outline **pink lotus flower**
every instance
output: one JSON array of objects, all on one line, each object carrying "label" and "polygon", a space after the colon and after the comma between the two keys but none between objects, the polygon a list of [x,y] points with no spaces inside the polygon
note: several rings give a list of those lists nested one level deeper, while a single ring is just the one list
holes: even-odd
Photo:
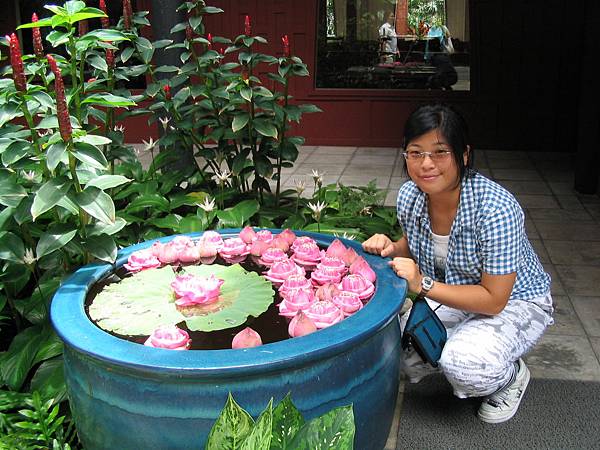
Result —
[{"label": "pink lotus flower", "polygon": [[177,262],[179,257],[179,250],[173,245],[166,244],[159,247],[158,246],[152,251],[158,250],[158,258],[162,264],[172,264]]},{"label": "pink lotus flower", "polygon": [[269,267],[276,262],[287,260],[288,258],[287,254],[279,248],[267,248],[262,254],[259,260],[259,263],[265,266]]},{"label": "pink lotus flower", "polygon": [[332,301],[334,296],[341,292],[336,284],[329,283],[318,287],[315,293],[316,298],[321,301]]},{"label": "pink lotus flower", "polygon": [[199,277],[189,274],[177,276],[171,284],[176,296],[175,304],[178,306],[186,306],[208,304],[213,303],[218,300],[221,286],[225,281],[217,278],[213,275],[207,278]]},{"label": "pink lotus flower", "polygon": [[280,249],[284,252],[288,251],[290,246],[285,238],[276,237],[271,241],[270,246],[272,247]]},{"label": "pink lotus flower", "polygon": [[352,274],[357,274],[361,275],[372,283],[376,282],[376,275],[364,258],[359,256],[350,266],[349,271]]},{"label": "pink lotus flower", "polygon": [[284,229],[284,230],[276,236],[279,238],[285,239],[289,246],[291,246],[294,242],[296,240],[296,236],[294,232],[289,229]]},{"label": "pink lotus flower", "polygon": [[246,244],[250,244],[254,240],[256,236],[256,232],[254,231],[252,227],[248,226],[244,227],[239,234],[239,238],[243,240]]},{"label": "pink lotus flower", "polygon": [[242,239],[238,237],[239,238],[230,238],[225,240],[223,247],[219,251],[219,253],[223,259],[227,262],[231,264],[235,264],[243,261],[250,252],[249,247]]},{"label": "pink lotus flower", "polygon": [[149,338],[145,341],[144,345],[151,347],[175,350],[188,350],[191,344],[191,341],[187,332],[174,325],[163,325],[153,331]]},{"label": "pink lotus flower", "polygon": [[347,249],[344,245],[339,239],[335,239],[329,246],[326,251],[326,255],[329,257],[335,257],[341,260],[343,257]]},{"label": "pink lotus flower", "polygon": [[295,275],[287,278],[280,287],[279,290],[280,295],[285,298],[292,292],[290,291],[299,290],[313,291],[313,287],[311,282],[303,275]]},{"label": "pink lotus flower", "polygon": [[345,317],[352,315],[363,307],[363,304],[358,294],[352,292],[346,291],[342,291],[333,298],[333,303],[342,311]]},{"label": "pink lotus flower", "polygon": [[316,301],[308,309],[304,311],[307,317],[313,321],[318,329],[326,328],[339,322],[344,318],[344,314],[333,302],[325,301]]},{"label": "pink lotus flower", "polygon": [[186,264],[199,262],[200,258],[199,248],[192,244],[193,245],[178,249],[178,260],[182,263]]},{"label": "pink lotus flower", "polygon": [[336,271],[343,275],[345,275],[348,269],[343,261],[337,257],[328,256],[326,254],[321,258],[321,262],[317,265],[317,269],[335,270]]},{"label": "pink lotus flower", "polygon": [[263,241],[269,243],[273,240],[273,236],[271,231],[267,230],[261,230],[257,232],[256,233],[255,239],[259,241]]},{"label": "pink lotus flower", "polygon": [[258,257],[262,256],[263,253],[269,248],[270,248],[270,244],[267,242],[259,240],[254,240],[251,245],[250,252],[252,256]]},{"label": "pink lotus flower", "polygon": [[216,258],[218,253],[218,247],[210,244],[211,243],[198,242],[197,245],[201,264],[212,264]]},{"label": "pink lotus flower", "polygon": [[302,244],[295,249],[293,254],[291,258],[298,264],[304,267],[309,268],[314,268],[319,262],[321,258],[321,252],[319,248],[316,243],[305,243],[307,244]]},{"label": "pink lotus flower", "polygon": [[311,273],[311,279],[314,285],[318,286],[331,283],[340,283],[343,273],[335,269],[331,269],[326,267],[321,267],[323,268],[318,268]]},{"label": "pink lotus flower", "polygon": [[272,282],[274,285],[279,286],[288,278],[295,275],[305,276],[305,269],[297,265],[291,260],[286,260],[274,263],[269,270],[265,273],[265,278]]},{"label": "pink lotus flower", "polygon": [[291,249],[294,251],[300,246],[304,244],[315,244],[316,246],[316,241],[312,238],[308,236],[300,236],[295,239],[291,245]]},{"label": "pink lotus flower", "polygon": [[315,301],[313,290],[308,291],[300,289],[290,291],[289,296],[285,298],[278,306],[280,315],[290,318],[296,315],[297,312],[308,309]]},{"label": "pink lotus flower", "polygon": [[343,291],[346,291],[355,293],[359,296],[361,300],[366,300],[370,298],[373,294],[375,289],[373,283],[368,280],[361,275],[357,274],[350,274],[343,278],[338,288]]},{"label": "pink lotus flower", "polygon": [[142,270],[160,267],[161,263],[158,258],[154,255],[150,249],[133,252],[128,258],[128,262],[123,266],[132,273],[136,273]]},{"label": "pink lotus flower", "polygon": [[221,236],[218,232],[209,230],[204,232],[199,241],[203,243],[214,247],[218,250],[220,250],[224,243],[224,242]]},{"label": "pink lotus flower", "polygon": [[249,327],[247,327],[235,335],[232,341],[232,349],[236,349],[249,348],[256,347],[262,345],[262,340],[260,336],[256,331]]},{"label": "pink lotus flower", "polygon": [[303,336],[311,333],[317,330],[316,324],[301,311],[299,311],[292,319],[288,327],[288,332],[291,338]]},{"label": "pink lotus flower", "polygon": [[349,247],[346,251],[342,258],[344,262],[348,267],[352,265],[352,264],[359,256],[356,252],[352,247]]}]

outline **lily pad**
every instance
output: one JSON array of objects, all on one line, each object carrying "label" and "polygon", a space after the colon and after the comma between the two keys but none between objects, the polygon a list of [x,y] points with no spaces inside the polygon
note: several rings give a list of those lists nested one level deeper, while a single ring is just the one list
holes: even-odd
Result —
[{"label": "lily pad", "polygon": [[151,334],[153,330],[162,325],[173,325],[184,322],[191,331],[212,331],[235,327],[244,323],[250,315],[257,317],[268,309],[273,300],[274,292],[271,283],[258,274],[246,271],[238,264],[230,266],[212,265],[188,266],[183,271],[198,276],[207,277],[213,275],[224,280],[218,302],[205,305],[186,307],[177,307],[174,302],[174,294],[170,285],[176,276],[171,266],[155,269],[144,270],[119,282],[106,286],[94,299],[89,308],[90,317],[101,329],[118,334],[135,336]]}]

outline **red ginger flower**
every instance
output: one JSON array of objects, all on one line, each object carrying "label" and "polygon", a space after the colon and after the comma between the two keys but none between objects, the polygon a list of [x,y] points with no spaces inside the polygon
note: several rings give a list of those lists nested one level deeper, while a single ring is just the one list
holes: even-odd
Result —
[{"label": "red ginger flower", "polygon": [[246,15],[245,18],[245,24],[244,33],[246,36],[250,36],[251,34],[251,20],[249,15]]},{"label": "red ginger flower", "polygon": [[[109,28],[110,26],[110,22],[108,17],[103,17],[99,20],[101,20],[102,28]],[[107,10],[106,3],[105,5],[105,0],[99,0],[99,8],[107,15],[108,15]]]},{"label": "red ginger flower", "polygon": [[212,37],[211,33],[208,33],[207,38],[208,42],[207,47],[208,50],[212,49]]},{"label": "red ginger flower", "polygon": [[87,34],[89,27],[88,29],[88,25],[87,20],[82,20],[78,22],[78,33],[80,37],[86,34]]},{"label": "red ginger flower", "polygon": [[125,29],[131,29],[132,25],[132,19],[133,13],[132,11],[131,0],[123,0],[123,13],[124,25]]},{"label": "red ginger flower", "polygon": [[72,132],[68,108],[66,100],[64,84],[61,73],[56,61],[53,56],[47,54],[47,59],[49,63],[51,71],[55,74],[55,90],[57,106],[57,113],[59,125],[59,131],[64,142],[68,142],[71,138]]},{"label": "red ginger flower", "polygon": [[6,36],[9,42],[10,46],[10,55],[11,63],[13,74],[13,78],[15,85],[16,89],[21,92],[26,92],[26,79],[25,77],[19,41],[15,33],[13,33],[9,36]]},{"label": "red ginger flower", "polygon": [[[35,55],[39,58],[44,58],[44,52],[41,34],[39,27],[32,28],[33,40],[33,46]],[[38,22],[38,18],[36,13],[32,13],[32,20],[31,18],[32,23]]]},{"label": "red ginger flower", "polygon": [[171,89],[169,85],[165,85],[164,84],[163,89],[165,96],[166,100],[171,100]]},{"label": "red ginger flower", "polygon": [[186,25],[185,33],[186,37],[186,40],[191,41],[192,41],[194,36],[194,32],[191,26],[189,25],[190,24]]},{"label": "red ginger flower", "polygon": [[290,55],[290,48],[288,35],[284,35],[282,38],[283,49],[283,53],[284,57],[289,57]]},{"label": "red ginger flower", "polygon": [[114,50],[112,49],[107,48],[106,51],[106,61],[109,68],[112,69],[115,67],[115,61]]}]

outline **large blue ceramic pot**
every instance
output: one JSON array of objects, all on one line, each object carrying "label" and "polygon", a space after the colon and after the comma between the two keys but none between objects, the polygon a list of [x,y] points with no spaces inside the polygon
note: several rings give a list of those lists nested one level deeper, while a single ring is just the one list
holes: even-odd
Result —
[{"label": "large blue ceramic pot", "polygon": [[[405,296],[406,284],[392,273],[384,259],[363,253],[360,245],[352,241],[342,240],[366,259],[378,276],[376,294],[362,310],[338,324],[306,336],[241,350],[217,350],[175,351],[151,348],[114,337],[95,326],[86,315],[84,303],[89,288],[126,262],[131,252],[152,246],[151,241],[126,248],[120,252],[115,265],[93,264],[81,268],[62,285],[54,297],[51,308],[52,324],[64,343],[65,374],[71,408],[85,449],[157,450],[203,448],[209,432],[230,391],[238,403],[256,417],[264,408],[272,396],[277,403],[290,391],[293,401],[308,420],[338,406],[353,404],[356,424],[355,449],[383,449],[391,426],[399,382],[400,330],[396,316]],[[315,238],[320,245],[328,246],[334,238],[324,234],[300,233]],[[235,237],[240,230],[221,230],[223,237]],[[196,239],[200,233],[187,235]]]}]

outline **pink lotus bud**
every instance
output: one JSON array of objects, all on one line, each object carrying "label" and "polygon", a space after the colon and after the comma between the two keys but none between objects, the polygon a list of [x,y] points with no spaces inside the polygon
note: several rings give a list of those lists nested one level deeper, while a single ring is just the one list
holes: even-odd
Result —
[{"label": "pink lotus bud", "polygon": [[285,239],[289,246],[291,246],[294,242],[296,240],[296,236],[294,232],[289,229],[286,229],[277,235],[278,238]]},{"label": "pink lotus bud", "polygon": [[316,244],[312,243],[307,243],[299,246],[295,249],[293,254],[291,258],[298,264],[306,268],[310,269],[315,267],[319,262],[321,258],[321,252],[319,248]]},{"label": "pink lotus bud", "polygon": [[326,251],[326,255],[330,257],[335,257],[341,259],[342,259],[347,249],[345,245],[338,239],[335,239],[329,246]]},{"label": "pink lotus bud", "polygon": [[[39,58],[44,58],[44,51],[41,34],[39,27],[32,28],[33,42],[33,46],[35,55]],[[31,18],[32,23],[38,22],[38,18],[36,13],[32,13],[32,20]]]},{"label": "pink lotus bud", "polygon": [[13,78],[16,89],[21,92],[26,92],[26,77],[25,77],[23,64],[20,46],[20,43],[15,33],[13,33],[9,36],[6,36],[7,40],[9,41],[11,65],[12,66]]},{"label": "pink lotus bud", "polygon": [[51,55],[47,55],[47,59],[50,67],[55,76],[55,84],[54,82],[57,106],[57,114],[59,126],[59,130],[62,138],[65,143],[71,139],[72,131],[69,112],[66,100],[64,84],[60,70],[55,59]]},{"label": "pink lotus bud", "polygon": [[231,264],[235,264],[240,262],[246,259],[246,256],[250,253],[249,248],[250,246],[245,243],[242,239],[238,237],[239,238],[231,238],[224,240],[224,244],[219,251],[220,256],[227,262]]},{"label": "pink lotus bud", "polygon": [[158,241],[155,241],[150,249],[150,250],[153,255],[158,258],[164,246],[165,245]]},{"label": "pink lotus bud", "polygon": [[194,246],[194,243],[190,237],[180,235],[175,237],[170,241],[166,244],[175,248],[180,251],[188,247]]},{"label": "pink lotus bud", "polygon": [[222,237],[218,232],[209,230],[204,232],[200,239],[201,242],[211,245],[217,248],[218,251],[224,244]]},{"label": "pink lotus bud", "polygon": [[290,56],[290,47],[288,35],[284,35],[282,38],[283,54],[286,58]]},{"label": "pink lotus bud", "polygon": [[280,249],[284,252],[286,252],[289,250],[289,246],[288,242],[284,238],[276,237],[271,241],[271,247],[274,247]]},{"label": "pink lotus bud", "polygon": [[288,278],[295,275],[305,276],[305,269],[297,265],[291,260],[286,260],[274,263],[269,270],[265,273],[265,278],[272,282],[274,285],[279,286]]},{"label": "pink lotus bud", "polygon": [[123,12],[124,26],[127,30],[131,29],[132,25],[132,21],[133,13],[131,4],[131,0],[123,0]]},{"label": "pink lotus bud", "polygon": [[176,296],[175,305],[180,306],[203,305],[213,303],[218,300],[220,293],[220,287],[225,281],[217,278],[213,275],[207,278],[203,277],[198,277],[190,274],[178,275],[171,284]]},{"label": "pink lotus bud", "polygon": [[212,264],[215,260],[217,256],[218,252],[218,248],[210,243],[206,243],[199,241],[197,245],[200,258],[200,262],[203,264]]},{"label": "pink lotus bud", "polygon": [[300,290],[313,291],[313,287],[311,282],[303,275],[295,275],[287,278],[279,288],[280,295],[284,298],[288,297],[293,290]]},{"label": "pink lotus bud", "polygon": [[361,275],[368,280],[373,283],[376,281],[376,275],[364,258],[359,256],[350,266],[349,271],[352,274],[357,274]]},{"label": "pink lotus bud", "polygon": [[279,248],[267,248],[262,254],[258,262],[263,265],[268,267],[272,266],[275,262],[287,260],[288,258],[287,254]]},{"label": "pink lotus bud", "polygon": [[256,236],[256,233],[251,226],[246,226],[241,230],[239,234],[239,238],[243,240],[246,244],[250,244],[254,240]]},{"label": "pink lotus bud", "polygon": [[175,350],[188,350],[191,344],[191,341],[187,332],[178,328],[176,325],[166,325],[160,327],[153,331],[153,332],[145,342],[144,345],[151,347]]},{"label": "pink lotus bud", "polygon": [[251,20],[249,15],[246,15],[244,24],[245,22],[244,34],[247,36],[251,36]]},{"label": "pink lotus bud", "polygon": [[326,328],[340,321],[344,318],[344,314],[333,302],[325,301],[318,301],[313,303],[308,309],[303,312],[313,321],[318,329]]},{"label": "pink lotus bud", "polygon": [[88,25],[87,20],[80,20],[78,23],[78,33],[80,37],[88,33],[89,28]]},{"label": "pink lotus bud", "polygon": [[352,247],[349,247],[346,251],[344,255],[343,254],[342,259],[346,265],[347,266],[349,267],[359,256],[356,252]]},{"label": "pink lotus bud", "polygon": [[304,244],[312,244],[317,245],[315,240],[312,238],[308,236],[300,236],[295,239],[291,245],[291,249],[295,252],[295,249]]},{"label": "pink lotus bud", "polygon": [[178,250],[177,253],[178,260],[182,263],[186,264],[195,263],[200,260],[200,248],[192,244],[191,246],[187,246]]},{"label": "pink lotus bud", "polygon": [[352,315],[363,307],[363,304],[357,293],[346,291],[342,291],[333,298],[333,302],[343,313],[345,317]]},{"label": "pink lotus bud", "polygon": [[123,266],[128,270],[133,273],[139,272],[139,271],[151,268],[156,268],[161,266],[161,263],[157,257],[153,254],[152,250],[148,249],[134,252],[128,257],[128,262]]},{"label": "pink lotus bud", "polygon": [[361,300],[366,300],[370,298],[373,294],[375,289],[373,283],[368,280],[359,274],[350,274],[343,278],[341,282],[338,287],[340,290],[345,291],[352,292],[358,294]]},{"label": "pink lotus bud", "polygon": [[296,290],[292,290],[288,297],[284,298],[278,306],[279,308],[279,314],[285,317],[291,318],[299,311],[308,309],[311,306],[315,299],[314,294],[312,290],[308,291],[300,289]]},{"label": "pink lotus bud", "polygon": [[261,241],[263,241],[269,243],[273,240],[273,236],[271,231],[267,230],[261,230],[257,232],[256,231],[255,239]]},{"label": "pink lotus bud", "polygon": [[253,256],[260,257],[269,247],[270,249],[270,243],[268,242],[263,241],[259,240],[254,240],[251,245],[250,252]]},{"label": "pink lotus bud", "polygon": [[321,262],[317,265],[317,269],[321,269],[334,270],[344,275],[348,270],[346,266],[342,260],[337,257],[333,257],[325,255],[321,258]]},{"label": "pink lotus bud", "polygon": [[[99,20],[101,20],[102,28],[110,28],[110,22],[108,17],[103,17]],[[99,0],[99,9],[107,15],[107,8],[105,2],[105,0]]]},{"label": "pink lotus bud", "polygon": [[249,348],[256,347],[262,345],[262,340],[260,336],[256,331],[249,327],[247,327],[235,335],[232,341],[232,349],[236,349]]},{"label": "pink lotus bud", "polygon": [[332,301],[334,296],[341,292],[337,285],[332,283],[328,283],[318,287],[315,293],[315,297],[320,301]]},{"label": "pink lotus bud", "polygon": [[317,330],[316,324],[301,311],[299,311],[292,319],[288,327],[288,332],[291,338],[303,336],[311,333]]},{"label": "pink lotus bud", "polygon": [[178,249],[170,245],[164,245],[160,248],[158,258],[162,264],[172,264],[178,262],[179,253]]},{"label": "pink lotus bud", "polygon": [[318,286],[331,283],[339,283],[343,275],[341,272],[335,269],[331,269],[324,267],[318,268],[311,273],[311,279],[314,285]]}]

